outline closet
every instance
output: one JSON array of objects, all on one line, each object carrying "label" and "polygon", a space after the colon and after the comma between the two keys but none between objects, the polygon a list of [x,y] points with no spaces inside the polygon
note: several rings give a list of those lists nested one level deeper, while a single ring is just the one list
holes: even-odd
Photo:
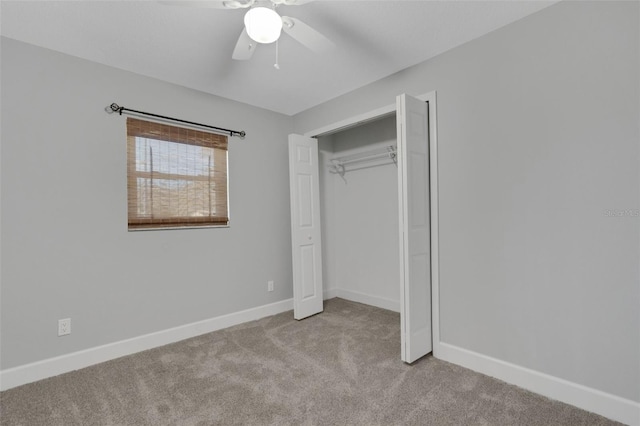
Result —
[{"label": "closet", "polygon": [[395,113],[346,130],[318,137],[322,256],[324,291],[331,295],[399,312],[400,285],[399,280],[399,253],[397,142]]},{"label": "closet", "polygon": [[409,364],[432,350],[431,260],[430,133],[429,121],[430,107],[426,100],[436,98],[434,93],[421,100],[404,94],[397,97],[395,107],[385,107],[386,113],[375,112],[365,119],[349,119],[346,126],[342,122],[321,131],[313,131],[310,136],[290,134],[289,142],[290,191],[294,318],[301,319],[322,312],[324,293],[399,311],[401,322],[401,359]]}]

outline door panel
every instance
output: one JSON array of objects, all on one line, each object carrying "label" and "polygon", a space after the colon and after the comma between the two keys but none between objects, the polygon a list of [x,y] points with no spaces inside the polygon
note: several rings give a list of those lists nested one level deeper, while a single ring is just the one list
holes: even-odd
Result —
[{"label": "door panel", "polygon": [[294,318],[299,320],[323,311],[323,295],[321,245],[320,209],[319,200],[319,173],[317,140],[299,135],[290,134],[289,141],[290,190],[293,279]]},{"label": "door panel", "polygon": [[313,181],[311,176],[307,175],[297,175],[298,183],[298,194],[299,216],[300,227],[307,228],[313,227],[313,203],[311,197],[313,193]]},{"label": "door panel", "polygon": [[428,107],[426,103],[406,95],[402,95],[397,98],[398,163],[400,234],[401,330],[401,357],[404,362],[411,363],[430,352],[432,348],[431,314],[430,225],[429,182]]}]

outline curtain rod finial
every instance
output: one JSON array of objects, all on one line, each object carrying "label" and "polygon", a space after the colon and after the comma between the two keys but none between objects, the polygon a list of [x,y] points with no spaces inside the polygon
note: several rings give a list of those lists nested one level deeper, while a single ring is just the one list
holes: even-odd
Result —
[{"label": "curtain rod finial", "polygon": [[109,107],[110,108],[112,112],[119,112],[121,116],[122,112],[122,107],[121,107],[117,104],[116,103],[112,103]]}]

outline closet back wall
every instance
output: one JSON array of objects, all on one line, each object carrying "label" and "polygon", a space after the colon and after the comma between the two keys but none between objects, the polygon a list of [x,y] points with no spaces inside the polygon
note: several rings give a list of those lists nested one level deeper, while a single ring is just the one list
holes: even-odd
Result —
[{"label": "closet back wall", "polygon": [[327,136],[319,138],[320,163],[324,165],[320,170],[323,225],[323,276],[325,289],[332,290],[337,296],[399,311],[399,289],[398,191],[397,168],[394,163],[365,167],[367,163],[358,164],[358,170],[347,171],[343,178],[338,174],[329,173],[327,165],[330,158],[354,154],[396,144],[396,131],[395,116],[392,116]]}]

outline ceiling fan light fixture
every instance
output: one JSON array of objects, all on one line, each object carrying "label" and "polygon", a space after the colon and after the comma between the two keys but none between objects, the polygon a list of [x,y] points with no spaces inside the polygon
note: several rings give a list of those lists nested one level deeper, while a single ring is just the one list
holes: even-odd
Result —
[{"label": "ceiling fan light fixture", "polygon": [[282,28],[282,18],[272,9],[265,7],[254,7],[245,14],[244,20],[246,31],[250,38],[259,43],[271,43],[277,40],[280,36]]}]

